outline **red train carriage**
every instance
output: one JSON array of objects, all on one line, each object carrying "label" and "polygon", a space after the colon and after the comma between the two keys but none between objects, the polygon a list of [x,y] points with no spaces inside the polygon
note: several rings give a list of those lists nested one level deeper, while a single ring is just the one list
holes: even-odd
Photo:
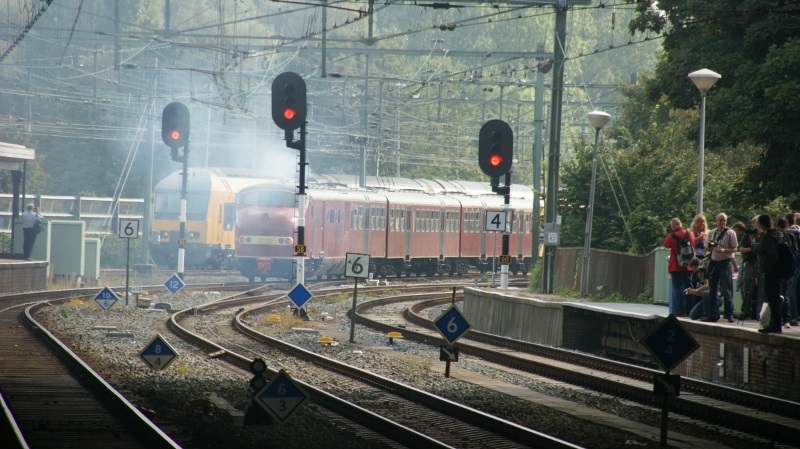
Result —
[{"label": "red train carriage", "polygon": [[[487,185],[452,182],[380,178],[380,188],[359,189],[347,186],[348,182],[335,181],[339,187],[330,188],[321,183],[310,185],[307,192],[308,202],[306,213],[305,242],[307,249],[305,267],[307,276],[343,277],[346,252],[371,254],[370,271],[380,277],[391,275],[463,275],[471,265],[485,270],[495,251],[488,246],[493,235],[484,230],[485,212],[502,208],[503,197],[491,193]],[[243,189],[237,197],[236,252],[242,274],[250,279],[271,277],[290,278],[293,273],[292,249],[295,242],[296,213],[294,188],[271,183]],[[532,238],[530,216],[532,195],[524,195],[525,189],[517,189],[521,194],[513,195],[512,206],[518,209],[511,233],[512,272],[528,271],[531,259],[522,255],[530,252]],[[416,191],[387,191],[386,188],[414,189]],[[316,179],[330,183],[333,178],[323,176]]]},{"label": "red train carriage", "polygon": [[263,282],[269,276],[288,278],[291,277],[292,264],[291,259],[294,245],[295,221],[295,193],[293,188],[273,182],[243,188],[236,196],[236,223],[235,227],[236,257],[241,273],[252,282],[259,276]]}]

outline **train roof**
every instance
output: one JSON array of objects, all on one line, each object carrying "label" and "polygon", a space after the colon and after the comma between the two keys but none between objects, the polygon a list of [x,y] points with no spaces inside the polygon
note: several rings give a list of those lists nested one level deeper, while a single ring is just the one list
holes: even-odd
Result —
[{"label": "train roof", "polygon": [[[188,168],[189,175],[187,185],[188,191],[200,191],[219,190],[236,192],[245,187],[257,184],[281,182],[286,180],[277,180],[273,177],[258,176],[260,172],[250,169],[237,169],[211,167],[207,168]],[[156,192],[175,191],[181,191],[182,170],[171,173],[158,182],[155,188]]]},{"label": "train roof", "polygon": [[[402,191],[435,194],[457,194],[473,196],[494,195],[488,182],[466,181],[415,179],[395,177],[381,177],[367,176],[365,188],[371,190],[381,190],[398,192]],[[355,189],[359,188],[359,177],[354,175],[334,174],[314,174],[309,182],[321,187],[325,186]],[[533,198],[531,187],[523,184],[511,184],[511,196],[521,198]]]},{"label": "train roof", "polygon": [[[504,201],[504,197],[493,192],[488,184],[470,181],[451,181],[396,178],[381,178],[369,177],[368,181],[373,183],[363,190],[356,185],[357,177],[350,175],[324,175],[315,175],[309,182],[307,194],[313,198],[329,200],[363,200],[372,202],[388,200],[393,203],[413,204],[420,206],[455,206],[461,203],[464,207],[502,209]],[[531,189],[524,185],[511,185],[510,207],[519,210],[532,210],[534,195]],[[243,188],[241,192],[264,189],[294,192],[295,186],[272,181],[257,184]]]}]

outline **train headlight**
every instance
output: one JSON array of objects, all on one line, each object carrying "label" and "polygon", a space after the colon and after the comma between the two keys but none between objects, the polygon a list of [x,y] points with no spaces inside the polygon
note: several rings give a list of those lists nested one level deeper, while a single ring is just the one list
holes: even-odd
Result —
[{"label": "train headlight", "polygon": [[169,241],[169,232],[167,231],[160,231],[159,235],[159,239],[162,241]]},{"label": "train headlight", "polygon": [[189,232],[188,235],[189,239],[194,240],[199,240],[200,238],[200,233],[198,232],[196,232],[192,231],[194,232]]},{"label": "train headlight", "polygon": [[288,245],[294,244],[293,243],[293,238],[289,237],[285,239],[285,243]]}]

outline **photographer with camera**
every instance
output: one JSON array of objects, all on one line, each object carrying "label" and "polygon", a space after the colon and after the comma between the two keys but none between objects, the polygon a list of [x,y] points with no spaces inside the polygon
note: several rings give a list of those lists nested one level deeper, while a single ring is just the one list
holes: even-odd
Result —
[{"label": "photographer with camera", "polygon": [[738,250],[742,257],[742,262],[739,275],[740,287],[743,302],[740,316],[740,320],[749,319],[759,320],[760,316],[760,311],[764,300],[759,300],[757,256],[753,253],[752,248],[758,241],[757,216],[751,219],[751,229],[743,229]]},{"label": "photographer with camera", "polygon": [[705,268],[701,267],[700,259],[696,258],[689,265],[693,271],[690,280],[690,287],[686,289],[685,293],[691,306],[691,310],[689,314],[690,319],[695,320],[701,320],[709,315],[709,311],[718,310],[719,305],[716,301],[712,303],[710,297]]},{"label": "photographer with camera", "polygon": [[[723,314],[730,324],[735,321],[733,315],[732,278],[732,261],[739,245],[734,232],[726,226],[727,220],[727,214],[719,213],[715,220],[717,226],[709,233],[706,252],[711,252],[708,269],[710,290],[710,298],[717,298],[718,291],[723,301]],[[705,321],[715,322],[720,319],[718,307],[716,313],[708,317]]]},{"label": "photographer with camera", "polygon": [[685,291],[689,288],[690,284],[691,269],[689,265],[681,265],[678,258],[681,242],[688,239],[691,245],[694,246],[694,237],[690,231],[683,228],[680,218],[673,218],[670,225],[665,231],[665,238],[663,246],[670,250],[670,254],[668,264],[668,270],[670,275],[672,290],[672,294],[669,305],[669,313],[678,316],[688,316],[691,309],[686,300],[686,295]]}]

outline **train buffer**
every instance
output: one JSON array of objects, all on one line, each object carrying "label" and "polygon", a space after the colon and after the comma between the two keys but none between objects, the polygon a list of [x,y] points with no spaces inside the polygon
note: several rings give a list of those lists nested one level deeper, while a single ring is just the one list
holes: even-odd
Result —
[{"label": "train buffer", "polygon": [[388,345],[395,345],[394,339],[403,339],[403,335],[399,332],[393,331],[387,333],[386,336],[388,339]]}]

